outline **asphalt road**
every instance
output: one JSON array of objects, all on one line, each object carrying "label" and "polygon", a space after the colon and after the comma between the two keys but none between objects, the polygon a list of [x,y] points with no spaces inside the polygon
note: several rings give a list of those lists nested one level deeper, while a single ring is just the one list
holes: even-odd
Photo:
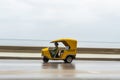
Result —
[{"label": "asphalt road", "polygon": [[51,61],[48,63],[43,63],[42,60],[0,60],[0,80],[120,80],[120,62],[118,61],[94,61],[80,60],[74,61],[70,64],[67,64],[62,61]]}]

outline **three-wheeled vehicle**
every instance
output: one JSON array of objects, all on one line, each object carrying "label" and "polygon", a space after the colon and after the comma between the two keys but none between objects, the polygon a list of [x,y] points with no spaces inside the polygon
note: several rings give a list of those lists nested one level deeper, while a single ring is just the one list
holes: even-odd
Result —
[{"label": "three-wheeled vehicle", "polygon": [[[58,50],[57,49],[55,53],[54,50],[55,52],[56,47],[54,47],[55,49],[46,48],[42,49],[43,62],[47,63],[49,60],[64,60],[65,63],[71,63],[73,59],[77,58],[76,57],[77,45],[77,40],[69,38],[61,38],[63,39],[58,39],[51,42],[52,43],[56,44],[56,42],[58,46],[59,43],[63,43],[65,47],[59,48],[57,45],[58,49],[57,47]],[[54,53],[54,56],[53,54]]]}]

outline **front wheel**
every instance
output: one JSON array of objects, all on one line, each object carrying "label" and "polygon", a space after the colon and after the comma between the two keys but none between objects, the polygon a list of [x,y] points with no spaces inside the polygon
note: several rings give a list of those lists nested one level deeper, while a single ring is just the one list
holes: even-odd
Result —
[{"label": "front wheel", "polygon": [[50,60],[49,59],[45,57],[43,57],[43,62],[46,63]]},{"label": "front wheel", "polygon": [[73,59],[73,57],[72,56],[68,56],[64,61],[66,63],[71,63]]}]

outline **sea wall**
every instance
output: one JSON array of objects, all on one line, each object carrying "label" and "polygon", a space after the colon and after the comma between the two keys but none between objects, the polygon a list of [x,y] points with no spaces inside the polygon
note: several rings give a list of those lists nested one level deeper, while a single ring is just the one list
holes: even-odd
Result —
[{"label": "sea wall", "polygon": [[[0,52],[15,52],[28,53],[39,53],[42,51],[40,50],[46,47],[40,47],[26,46],[0,46]],[[77,47],[77,52],[79,53],[81,53],[90,54],[88,53],[92,54],[90,53],[95,54],[120,54],[120,48],[83,48],[79,47],[78,49]]]}]

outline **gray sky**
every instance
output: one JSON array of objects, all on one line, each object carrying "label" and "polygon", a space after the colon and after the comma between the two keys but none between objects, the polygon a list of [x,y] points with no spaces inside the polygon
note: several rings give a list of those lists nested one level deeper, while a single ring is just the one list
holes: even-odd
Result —
[{"label": "gray sky", "polygon": [[69,37],[84,41],[101,41],[116,42],[120,42],[120,0],[0,0],[0,38],[11,39],[34,39],[49,40],[64,37]]}]

